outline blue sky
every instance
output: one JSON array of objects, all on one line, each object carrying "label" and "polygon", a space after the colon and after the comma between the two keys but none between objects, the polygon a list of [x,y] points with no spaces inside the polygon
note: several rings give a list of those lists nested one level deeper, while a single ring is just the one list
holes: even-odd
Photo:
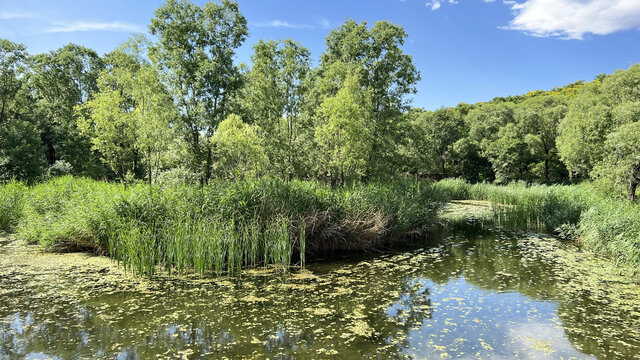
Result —
[{"label": "blue sky", "polygon": [[[403,25],[409,36],[404,48],[412,56],[422,76],[413,105],[429,109],[488,100],[494,97],[519,94],[536,89],[548,89],[582,79],[591,80],[599,73],[609,73],[640,61],[640,0],[365,0],[238,0],[241,10],[249,22],[250,37],[238,53],[238,61],[249,62],[253,44],[260,39],[278,39],[293,38],[308,47],[316,60],[324,49],[324,39],[329,31],[349,18],[370,23],[380,20],[387,20]],[[0,0],[0,37],[25,44],[32,54],[52,50],[70,42],[85,45],[103,53],[111,50],[129,37],[132,32],[145,32],[154,11],[164,1],[120,0],[99,1],[61,0]]]}]

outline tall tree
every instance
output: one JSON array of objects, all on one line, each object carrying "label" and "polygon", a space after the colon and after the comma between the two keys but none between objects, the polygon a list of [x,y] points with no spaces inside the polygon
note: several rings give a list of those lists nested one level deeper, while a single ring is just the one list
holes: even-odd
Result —
[{"label": "tall tree", "polygon": [[459,112],[452,108],[442,108],[432,112],[424,111],[415,116],[412,122],[413,127],[412,136],[413,150],[412,152],[415,157],[422,160],[422,168],[425,173],[434,174],[438,174],[438,177],[443,178],[452,175],[447,170],[447,165],[452,160],[453,154],[453,146],[464,134],[464,126],[462,118]]},{"label": "tall tree", "polygon": [[557,154],[556,141],[559,123],[566,115],[569,98],[563,95],[538,96],[528,99],[517,105],[514,116],[516,122],[524,135],[524,141],[528,145],[532,163],[529,166],[533,179],[547,182],[564,180],[568,174]]},{"label": "tall tree", "polygon": [[13,178],[32,180],[42,175],[45,165],[44,152],[38,132],[34,124],[34,102],[28,87],[29,63],[29,56],[23,45],[0,39],[0,178],[4,179]]},{"label": "tall tree", "polygon": [[21,44],[14,43],[5,39],[0,39],[0,124],[6,123],[12,115],[13,103],[24,82],[27,69],[28,54],[25,47]]},{"label": "tall tree", "polygon": [[634,64],[627,70],[619,70],[613,74],[585,85],[571,103],[566,116],[560,124],[557,144],[561,158],[572,173],[584,176],[588,175],[596,165],[605,158],[610,150],[605,146],[608,136],[621,126],[635,122],[640,121],[640,64]]},{"label": "tall tree", "polygon": [[332,184],[344,184],[346,180],[360,180],[366,173],[367,160],[373,143],[370,111],[370,93],[362,88],[356,74],[347,77],[342,89],[334,96],[328,98],[322,103],[320,111],[325,120],[318,128],[316,132],[316,140],[321,150],[318,158],[324,170],[323,174],[331,179]]},{"label": "tall tree", "polygon": [[75,107],[83,104],[90,99],[97,90],[97,78],[103,67],[102,59],[93,50],[74,44],[68,44],[60,49],[34,57],[30,81],[36,97],[38,125],[43,143],[46,147],[46,155],[49,165],[53,165],[57,160],[63,160],[69,163],[76,174],[98,176],[103,174],[98,157],[90,149],[91,145],[89,139],[77,132]]},{"label": "tall tree", "polygon": [[601,180],[606,188],[613,193],[625,194],[630,201],[635,201],[637,190],[640,183],[640,120],[620,126],[617,130],[608,135],[605,144],[605,148],[607,155],[599,162],[595,166],[592,174],[596,179]]},{"label": "tall tree", "polygon": [[190,162],[191,168],[199,175],[202,185],[210,179],[213,162],[213,150],[209,142],[217,126],[227,115],[228,105],[241,83],[240,71],[233,61],[235,51],[244,41],[248,33],[246,20],[242,15],[235,1],[223,0],[219,3],[209,1],[200,7],[187,0],[167,0],[155,13],[155,18],[151,19],[150,32],[157,37],[157,44],[152,49],[152,57],[162,70],[180,115],[180,128],[189,146],[191,158]]},{"label": "tall tree", "polygon": [[260,40],[254,47],[252,58],[253,66],[247,77],[247,81],[242,93],[243,103],[248,120],[259,124],[270,161],[276,174],[290,179],[296,176],[300,177],[308,172],[305,157],[309,143],[312,138],[312,125],[303,112],[308,91],[308,78],[310,71],[310,51],[297,42],[288,39],[281,42]]},{"label": "tall tree", "polygon": [[90,136],[95,150],[100,152],[106,164],[121,178],[130,174],[135,176],[142,173],[142,169],[146,166],[146,174],[150,187],[153,182],[154,172],[156,176],[160,165],[160,156],[168,147],[171,140],[172,132],[170,125],[176,116],[170,96],[161,83],[157,71],[140,53],[140,46],[145,43],[139,39],[134,39],[107,56],[108,65],[99,78],[99,93],[84,106],[90,115],[79,122],[79,126],[83,132]]},{"label": "tall tree", "polygon": [[[367,159],[366,176],[383,176],[396,166],[399,153],[399,145],[404,139],[403,113],[408,107],[408,95],[416,92],[415,85],[420,78],[419,74],[414,65],[412,57],[404,53],[402,49],[407,34],[401,26],[385,21],[376,22],[373,27],[368,27],[366,23],[357,23],[353,20],[349,20],[329,34],[326,40],[327,48],[320,61],[320,77],[330,72],[334,64],[343,63],[354,65],[362,86],[371,92],[371,100],[369,112],[372,118],[371,127],[373,142]],[[330,82],[326,86],[325,96],[334,96],[341,87],[340,83]]]}]

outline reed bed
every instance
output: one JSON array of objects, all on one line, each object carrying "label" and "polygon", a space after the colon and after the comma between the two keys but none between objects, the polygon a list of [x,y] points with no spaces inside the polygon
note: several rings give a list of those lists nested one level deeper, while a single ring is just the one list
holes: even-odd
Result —
[{"label": "reed bed", "polygon": [[19,182],[13,181],[8,181],[0,184],[0,230],[7,232],[13,230],[18,224],[22,215],[23,207],[23,197],[26,192],[26,186]]},{"label": "reed bed", "polygon": [[640,204],[628,202],[624,200],[609,198],[600,193],[589,183],[568,186],[558,185],[528,185],[522,182],[514,183],[505,186],[482,183],[470,184],[458,179],[447,179],[434,184],[437,190],[452,200],[484,200],[492,203],[493,213],[485,222],[505,228],[540,232],[555,233],[563,236],[579,238],[587,249],[627,264],[640,265]]},{"label": "reed bed", "polygon": [[286,268],[294,264],[303,265],[308,255],[329,251],[364,250],[387,246],[427,232],[435,222],[435,216],[444,199],[430,184],[400,181],[383,184],[360,184],[334,189],[316,182],[267,179],[231,183],[216,182],[204,187],[186,185],[148,188],[145,184],[136,184],[126,187],[120,184],[68,177],[60,177],[30,187],[24,201],[24,213],[17,230],[29,242],[41,244],[51,250],[89,249],[112,256],[134,273],[153,275],[159,266],[170,272],[220,273],[237,271],[244,267],[271,264]]}]

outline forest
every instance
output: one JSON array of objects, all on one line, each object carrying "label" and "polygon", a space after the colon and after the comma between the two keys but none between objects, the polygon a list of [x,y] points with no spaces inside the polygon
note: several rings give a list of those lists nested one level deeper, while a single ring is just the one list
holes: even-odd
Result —
[{"label": "forest", "polygon": [[233,180],[270,177],[322,181],[333,186],[398,178],[440,179],[454,177],[473,182],[566,184],[593,179],[607,195],[635,198],[640,177],[640,65],[545,91],[538,91],[432,111],[410,107],[420,76],[411,56],[402,50],[408,36],[402,26],[385,21],[370,24],[349,20],[326,35],[326,49],[316,62],[305,46],[291,39],[260,41],[254,46],[250,65],[235,62],[235,51],[248,36],[248,25],[237,4],[231,1],[211,2],[201,7],[186,1],[168,1],[156,10],[147,35],[139,34],[103,57],[87,47],[71,44],[49,53],[31,55],[24,46],[4,39],[0,43],[1,92],[0,129],[0,178],[31,182],[63,174],[124,182],[145,181],[151,184],[184,182],[205,185],[213,179]]}]

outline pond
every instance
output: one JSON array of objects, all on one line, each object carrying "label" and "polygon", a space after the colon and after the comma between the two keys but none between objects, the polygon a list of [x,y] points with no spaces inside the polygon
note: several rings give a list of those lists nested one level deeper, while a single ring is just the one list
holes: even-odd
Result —
[{"label": "pond", "polygon": [[630,276],[574,246],[549,237],[501,232],[465,232],[444,233],[437,238],[402,251],[375,254],[351,260],[337,259],[316,262],[302,269],[285,272],[275,268],[248,270],[237,276],[207,279],[160,276],[150,280],[129,276],[108,259],[86,254],[43,254],[17,240],[7,239],[0,243],[0,359],[58,359],[93,358],[141,359],[160,358],[350,359],[367,358],[390,359],[402,358],[511,359],[640,359],[640,285]]}]

